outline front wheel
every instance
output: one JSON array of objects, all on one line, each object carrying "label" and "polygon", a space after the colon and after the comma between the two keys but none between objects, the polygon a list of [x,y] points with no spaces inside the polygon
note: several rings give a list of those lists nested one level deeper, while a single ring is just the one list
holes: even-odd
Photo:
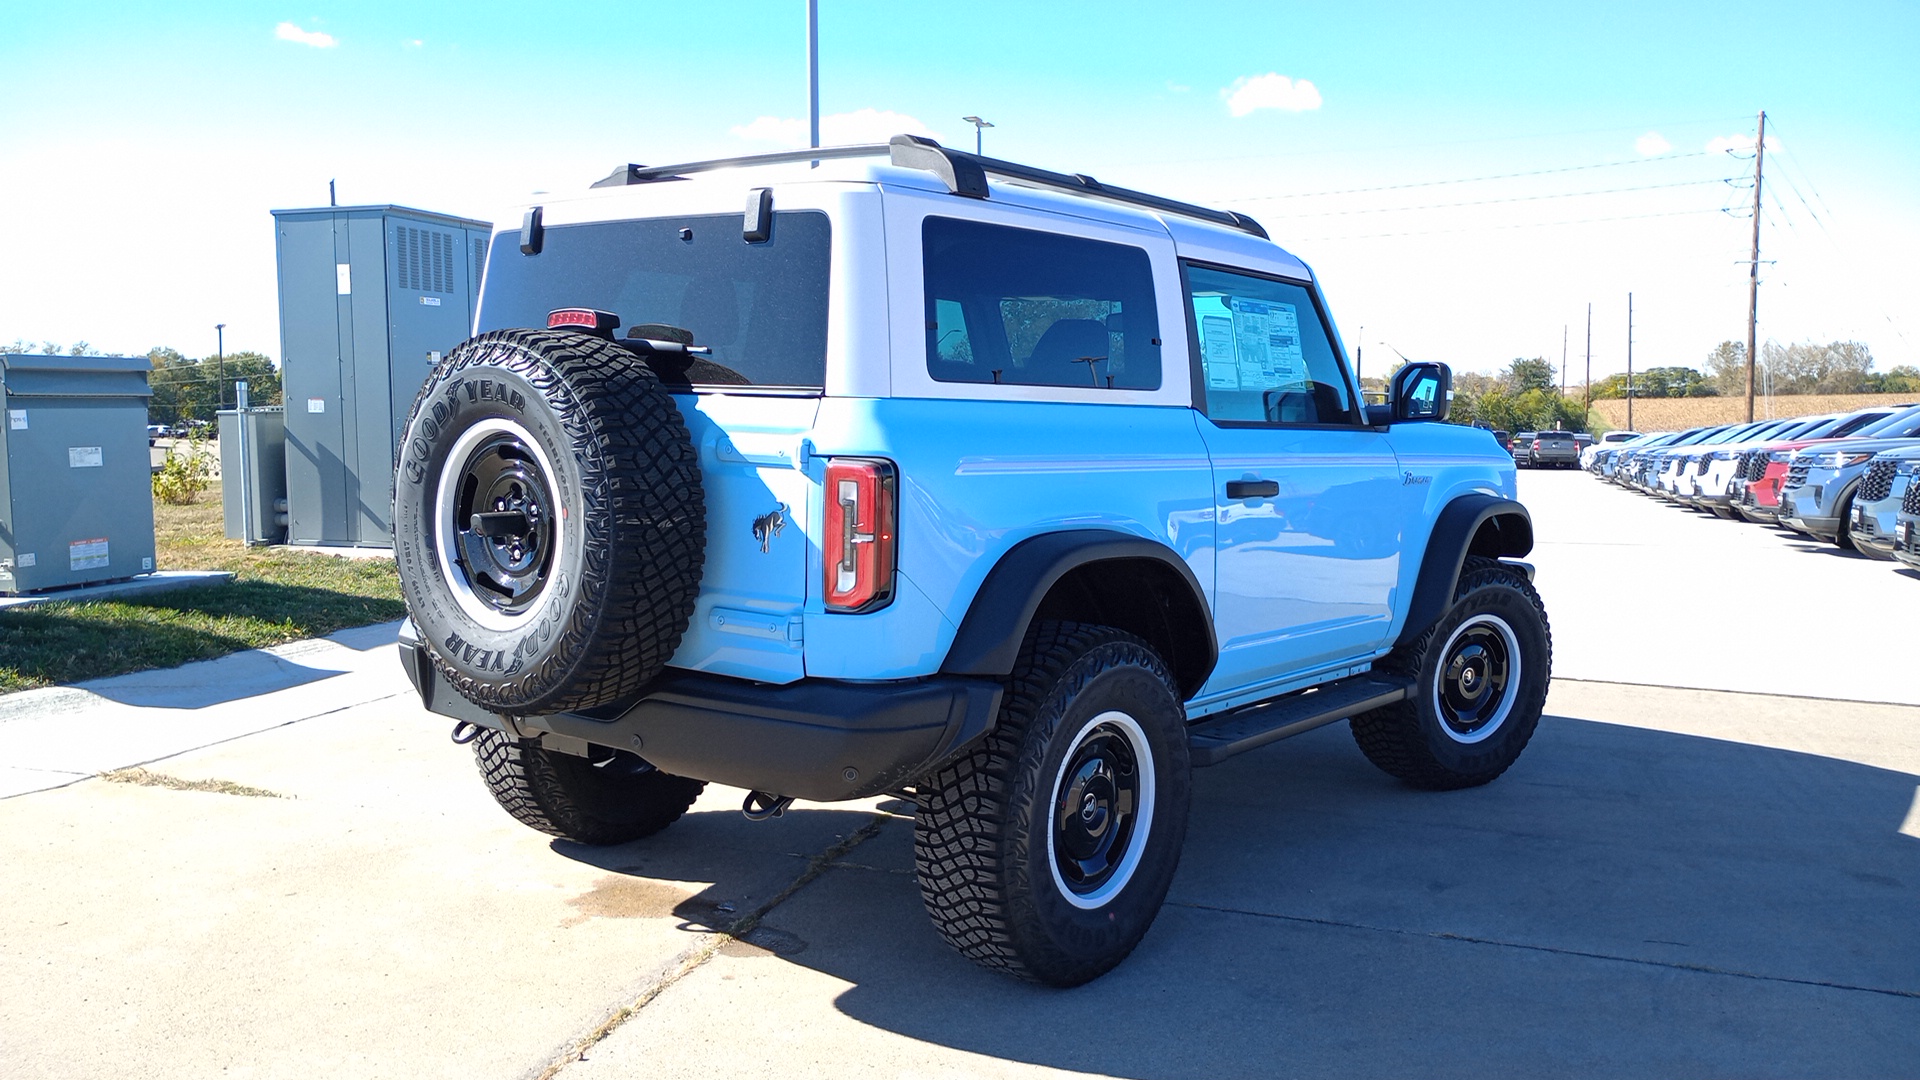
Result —
[{"label": "front wheel", "polygon": [[958,951],[977,962],[1022,978],[1063,987],[1085,983],[1118,965],[1143,938],[1163,903],[1183,845],[1192,784],[1182,699],[1163,661],[1144,641],[1116,629],[1065,622],[1045,622],[1030,631],[1009,683],[998,725],[968,756],[919,784],[914,857],[923,900],[940,934]]},{"label": "front wheel", "polygon": [[1413,786],[1437,791],[1482,785],[1501,775],[1518,757],[1532,736],[1544,706],[1551,668],[1551,631],[1540,597],[1523,575],[1492,560],[1470,557],[1457,586],[1453,605],[1428,632],[1382,661],[1381,667],[1413,675],[1416,683],[1408,699],[1351,718],[1350,727],[1361,750],[1377,767]]}]

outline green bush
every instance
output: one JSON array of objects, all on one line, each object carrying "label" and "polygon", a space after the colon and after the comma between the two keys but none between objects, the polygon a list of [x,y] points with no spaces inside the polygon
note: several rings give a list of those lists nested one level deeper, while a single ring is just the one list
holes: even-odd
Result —
[{"label": "green bush", "polygon": [[181,453],[178,446],[170,449],[160,469],[152,474],[152,492],[157,500],[172,505],[186,505],[195,502],[200,494],[212,485],[212,460],[202,441],[196,438],[187,442],[185,453]]}]

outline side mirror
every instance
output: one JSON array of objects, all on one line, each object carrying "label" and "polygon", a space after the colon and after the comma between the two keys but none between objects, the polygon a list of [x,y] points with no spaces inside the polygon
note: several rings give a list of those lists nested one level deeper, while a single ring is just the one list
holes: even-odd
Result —
[{"label": "side mirror", "polygon": [[1389,404],[1392,422],[1411,421],[1443,421],[1448,415],[1452,397],[1450,369],[1444,364],[1429,362],[1411,362],[1399,369],[1392,378],[1389,390]]}]

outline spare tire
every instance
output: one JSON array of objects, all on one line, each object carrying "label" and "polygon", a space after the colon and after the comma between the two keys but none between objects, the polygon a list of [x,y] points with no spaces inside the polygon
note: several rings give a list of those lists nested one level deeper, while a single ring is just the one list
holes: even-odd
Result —
[{"label": "spare tire", "polygon": [[460,694],[484,708],[513,716],[592,709],[631,698],[667,664],[686,629],[698,594],[705,549],[705,508],[698,459],[679,410],[651,369],[635,354],[608,340],[575,332],[517,329],[490,332],[461,343],[436,366],[413,405],[397,455],[393,539],[403,598],[436,667]]}]

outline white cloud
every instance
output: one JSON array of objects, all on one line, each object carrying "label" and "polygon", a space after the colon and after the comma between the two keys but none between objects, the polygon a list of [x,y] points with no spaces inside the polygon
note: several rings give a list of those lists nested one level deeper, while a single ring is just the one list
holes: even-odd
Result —
[{"label": "white cloud", "polygon": [[[821,141],[824,146],[882,142],[897,134],[907,133],[939,138],[928,126],[912,116],[890,111],[865,108],[851,112],[827,115],[821,118]],[[730,133],[741,139],[803,149],[808,143],[808,125],[806,119],[761,116],[749,123],[730,128]]]},{"label": "white cloud", "polygon": [[323,32],[302,30],[297,24],[290,22],[281,22],[276,26],[275,37],[281,40],[318,48],[330,48],[337,46],[337,39]]},{"label": "white cloud", "polygon": [[[1753,152],[1755,140],[1752,134],[1738,134],[1714,138],[1705,145],[1705,151],[1709,153],[1720,152],[1749,153]],[[1775,138],[1769,136],[1766,141],[1766,148],[1770,151],[1777,151],[1781,146]]]},{"label": "white cloud", "polygon": [[1276,109],[1292,112],[1316,110],[1323,104],[1320,93],[1311,82],[1303,79],[1296,81],[1275,72],[1263,75],[1237,78],[1232,85],[1219,91],[1233,117],[1243,117],[1259,109]]},{"label": "white cloud", "polygon": [[1637,152],[1643,156],[1655,156],[1667,153],[1672,149],[1672,145],[1656,131],[1650,131],[1636,139],[1634,146]]}]

